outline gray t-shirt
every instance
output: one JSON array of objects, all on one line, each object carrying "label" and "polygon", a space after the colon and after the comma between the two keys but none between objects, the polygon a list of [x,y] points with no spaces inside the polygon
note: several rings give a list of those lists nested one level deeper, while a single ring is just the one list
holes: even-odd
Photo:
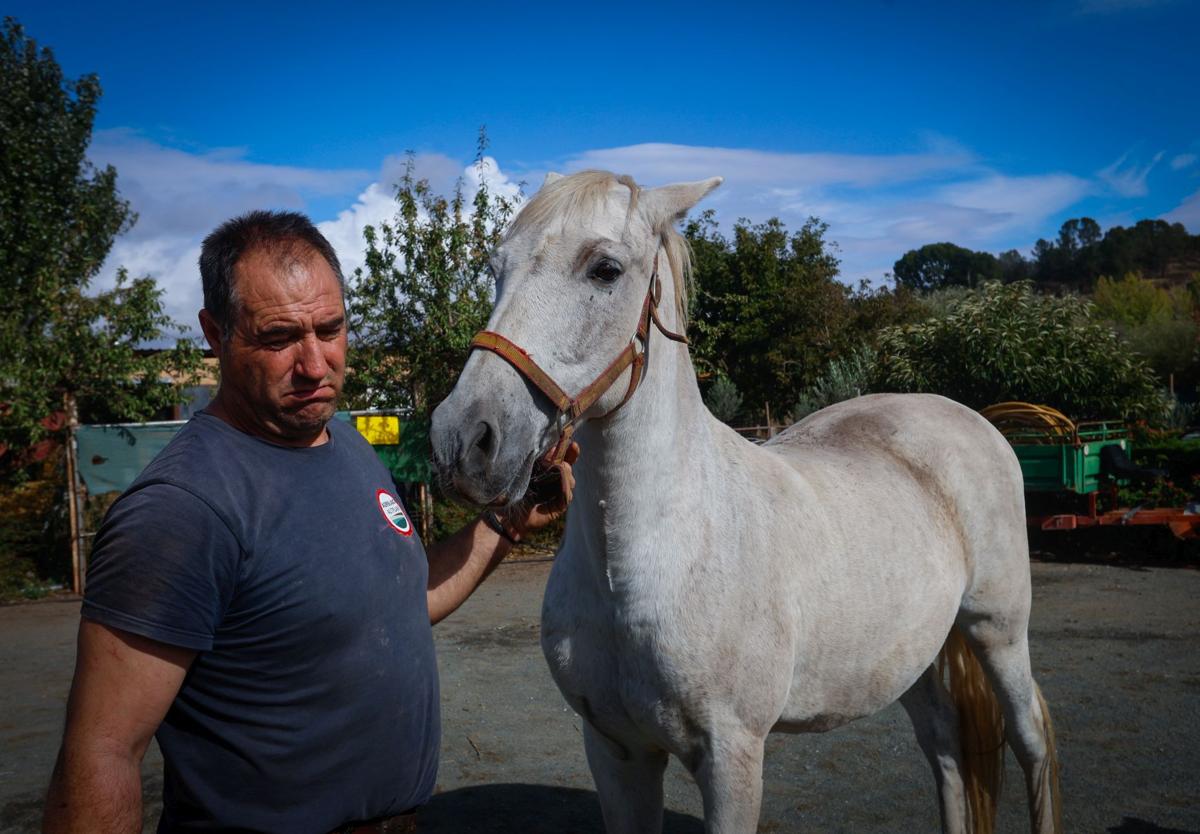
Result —
[{"label": "gray t-shirt", "polygon": [[426,598],[428,564],[387,470],[364,439],[347,423],[331,420],[329,443],[310,448],[279,447],[245,434],[203,411],[192,419],[112,507],[96,537],[82,614],[92,621],[199,652],[157,735],[164,758],[164,809],[159,831],[326,832],[347,822],[397,814],[427,801],[435,784],[440,731],[438,679]]}]

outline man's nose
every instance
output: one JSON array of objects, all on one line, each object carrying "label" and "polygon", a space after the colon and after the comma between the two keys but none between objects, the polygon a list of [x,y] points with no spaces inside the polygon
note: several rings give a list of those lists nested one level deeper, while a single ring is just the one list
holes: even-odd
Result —
[{"label": "man's nose", "polygon": [[329,370],[329,365],[325,357],[321,340],[317,338],[315,334],[307,334],[299,343],[295,366],[295,372],[303,377],[316,380],[323,379]]}]

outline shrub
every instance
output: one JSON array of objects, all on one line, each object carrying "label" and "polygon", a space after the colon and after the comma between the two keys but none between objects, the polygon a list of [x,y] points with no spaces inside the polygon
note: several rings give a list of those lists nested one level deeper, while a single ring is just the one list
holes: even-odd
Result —
[{"label": "shrub", "polygon": [[1009,399],[1051,405],[1074,418],[1145,418],[1156,424],[1165,419],[1168,403],[1148,366],[1109,325],[1096,320],[1092,304],[1076,296],[1040,296],[1027,281],[1006,285],[991,282],[948,305],[945,311],[916,324],[887,328],[880,333],[875,390],[940,393],[976,409]]},{"label": "shrub", "polygon": [[722,374],[717,376],[716,380],[711,385],[705,398],[705,403],[713,415],[718,419],[728,424],[735,420],[741,410],[743,399],[735,384],[727,377]]},{"label": "shrub", "polygon": [[838,402],[860,396],[868,392],[875,372],[875,352],[866,346],[857,349],[846,356],[832,360],[813,385],[802,391],[793,409],[792,419],[797,421],[814,412]]},{"label": "shrub", "polygon": [[1143,357],[1163,380],[1171,373],[1185,378],[1195,365],[1197,341],[1200,336],[1200,328],[1194,318],[1193,300],[1187,288],[1164,289],[1136,274],[1128,274],[1119,281],[1103,277],[1097,283],[1094,300],[1098,317],[1111,322],[1136,353]]},{"label": "shrub", "polygon": [[46,582],[63,582],[68,579],[69,565],[59,558],[66,546],[65,503],[62,499],[60,482],[48,478],[39,478],[16,484],[0,484],[0,599],[41,596]]},{"label": "shrub", "polygon": [[1177,438],[1165,438],[1139,443],[1136,437],[1132,445],[1131,459],[1137,466],[1166,469],[1169,474],[1167,478],[1177,484],[1190,484],[1195,477],[1200,474],[1200,440],[1185,440]]}]

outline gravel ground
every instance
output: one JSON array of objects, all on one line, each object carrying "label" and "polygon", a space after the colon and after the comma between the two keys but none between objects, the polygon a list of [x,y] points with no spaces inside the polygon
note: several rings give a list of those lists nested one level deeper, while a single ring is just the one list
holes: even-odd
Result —
[{"label": "gravel ground", "polygon": [[[1200,571],[1034,562],[1034,615],[1031,640],[1035,671],[1057,723],[1067,830],[1116,834],[1200,834]],[[549,564],[545,562],[506,563],[461,610],[436,629],[442,679],[444,731],[438,793],[422,815],[423,832],[603,832],[599,809],[584,758],[579,719],[565,707],[546,670],[538,644],[538,612]],[[895,705],[878,715],[821,736],[772,736],[768,744],[761,832],[936,832],[938,823],[933,783],[904,713]],[[78,601],[59,601],[0,608],[0,832],[36,831],[41,801],[56,751],[73,660]],[[666,775],[666,832],[702,832],[699,792],[684,770],[673,762]],[[1021,778],[1011,754],[998,831],[1028,830]],[[153,830],[160,784],[158,751],[151,751],[145,770],[147,830]]]}]

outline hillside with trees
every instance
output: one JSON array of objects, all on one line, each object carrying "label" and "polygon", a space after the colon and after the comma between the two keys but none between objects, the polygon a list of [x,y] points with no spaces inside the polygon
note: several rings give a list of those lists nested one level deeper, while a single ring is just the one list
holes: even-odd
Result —
[{"label": "hillside with trees", "polygon": [[1038,239],[1028,259],[1014,249],[997,256],[990,253],[974,251],[946,242],[928,244],[905,253],[894,263],[893,272],[897,284],[919,291],[928,291],[957,286],[973,287],[992,280],[1008,282],[1030,279],[1039,290],[1056,292],[1073,291],[1091,293],[1101,277],[1121,277],[1133,274],[1165,283],[1185,284],[1200,272],[1200,235],[1190,235],[1182,224],[1150,219],[1140,220],[1130,227],[1115,226],[1102,233],[1098,223],[1091,218],[1083,217],[1064,221],[1055,240]]}]

